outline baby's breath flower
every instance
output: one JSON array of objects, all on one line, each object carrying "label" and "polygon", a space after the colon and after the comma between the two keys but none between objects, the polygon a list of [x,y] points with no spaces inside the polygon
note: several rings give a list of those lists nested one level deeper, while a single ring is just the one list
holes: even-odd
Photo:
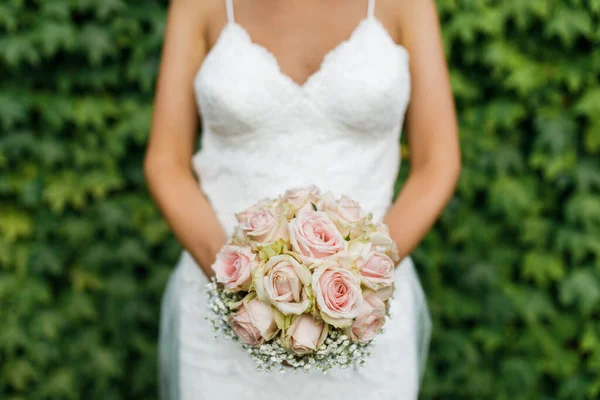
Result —
[{"label": "baby's breath flower", "polygon": [[292,353],[282,346],[277,337],[258,346],[252,346],[242,343],[232,329],[229,320],[231,314],[235,312],[229,305],[240,302],[245,294],[244,292],[226,292],[220,289],[214,280],[206,285],[206,294],[209,300],[209,308],[212,312],[207,318],[216,338],[220,336],[238,342],[256,363],[257,370],[266,372],[277,371],[283,374],[289,371],[296,373],[300,371],[306,373],[317,371],[327,374],[329,370],[336,368],[341,369],[364,366],[369,355],[368,349],[372,342],[365,343],[351,342],[346,334],[339,329],[331,327],[324,342],[317,351],[300,356]]}]

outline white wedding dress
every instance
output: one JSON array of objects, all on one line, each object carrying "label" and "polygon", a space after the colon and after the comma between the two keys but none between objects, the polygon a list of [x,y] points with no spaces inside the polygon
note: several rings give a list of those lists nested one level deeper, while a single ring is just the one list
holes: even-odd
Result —
[{"label": "white wedding dress", "polygon": [[[298,84],[280,70],[277,60],[267,49],[253,42],[244,28],[235,22],[231,0],[227,0],[228,22],[197,73],[194,84],[203,125],[202,149],[192,159],[202,189],[229,235],[236,223],[234,214],[263,198],[276,196],[289,188],[312,184],[338,195],[344,193],[356,200],[376,218],[382,219],[392,201],[394,185],[400,163],[399,138],[410,93],[409,53],[393,41],[386,29],[374,15],[374,0],[368,0],[367,14],[349,37],[326,55],[320,68],[303,84]],[[162,400],[251,400],[366,399],[381,400],[416,399],[427,354],[431,326],[425,298],[411,259],[406,257],[397,267],[397,283],[391,307],[391,319],[377,338],[367,365],[356,369],[336,370],[324,375],[319,372],[301,373],[257,372],[253,361],[237,343],[215,336],[205,318],[208,312],[204,290],[207,279],[187,252],[183,253],[166,289],[162,306],[159,359],[159,383]]]}]

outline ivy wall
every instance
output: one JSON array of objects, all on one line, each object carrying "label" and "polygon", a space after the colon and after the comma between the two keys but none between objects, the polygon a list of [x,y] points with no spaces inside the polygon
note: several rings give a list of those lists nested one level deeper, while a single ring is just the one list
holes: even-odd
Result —
[{"label": "ivy wall", "polygon": [[[457,192],[439,223],[414,254],[430,303],[435,328],[423,393],[423,399],[600,399],[600,0],[438,0],[461,127],[463,171]],[[147,195],[141,165],[149,127],[152,98],[165,19],[166,1],[84,0],[3,0],[0,4],[0,399],[123,399],[156,398],[156,340],[160,295],[181,250]],[[407,172],[401,171],[399,187]]]}]

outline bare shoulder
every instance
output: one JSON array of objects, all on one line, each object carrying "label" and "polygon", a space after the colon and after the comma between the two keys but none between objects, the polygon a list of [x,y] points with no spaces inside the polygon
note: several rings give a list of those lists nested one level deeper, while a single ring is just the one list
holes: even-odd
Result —
[{"label": "bare shoulder", "polygon": [[226,18],[226,11],[225,0],[170,0],[169,5],[169,13],[175,23],[185,23],[190,24],[196,27],[196,31],[208,45],[211,40],[211,34],[217,27],[213,26],[217,22]]},{"label": "bare shoulder", "polygon": [[193,18],[204,18],[208,14],[220,8],[225,8],[225,0],[169,0],[169,9],[179,9],[187,11],[189,16]]},{"label": "bare shoulder", "polygon": [[437,10],[435,0],[377,0],[377,11],[386,27],[395,41],[405,47],[410,48],[418,37],[427,31],[432,30],[436,31],[439,25]]}]

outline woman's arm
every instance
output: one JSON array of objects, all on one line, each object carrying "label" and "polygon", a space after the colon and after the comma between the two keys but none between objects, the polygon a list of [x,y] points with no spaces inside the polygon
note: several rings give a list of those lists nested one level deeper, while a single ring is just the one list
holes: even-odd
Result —
[{"label": "woman's arm", "polygon": [[410,151],[410,174],[402,190],[384,220],[389,226],[391,235],[397,244],[401,256],[408,255],[419,243],[432,226],[453,194],[460,173],[460,155],[457,122],[442,42],[438,16],[434,0],[403,0],[400,12],[401,39],[404,45],[410,52],[410,66],[412,78],[411,100],[407,113],[407,132]]},{"label": "woman's arm", "polygon": [[175,235],[199,264],[207,276],[214,275],[210,268],[219,249],[226,241],[225,234],[210,204],[203,194],[194,176],[191,165],[191,158],[194,151],[197,137],[198,120],[193,90],[193,78],[206,53],[202,5],[203,1],[187,0],[172,0],[169,9],[164,43],[162,53],[160,70],[157,83],[150,137],[144,164],[145,174],[151,194]]}]

